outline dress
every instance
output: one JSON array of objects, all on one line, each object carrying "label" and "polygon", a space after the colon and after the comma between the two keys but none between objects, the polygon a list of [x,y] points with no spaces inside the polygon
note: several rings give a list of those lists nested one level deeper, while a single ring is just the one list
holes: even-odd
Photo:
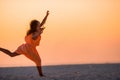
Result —
[{"label": "dress", "polygon": [[33,61],[38,65],[42,65],[41,64],[40,61],[41,63],[40,57],[36,49],[36,46],[38,46],[40,42],[41,38],[40,34],[37,38],[38,39],[33,40],[32,38],[32,34],[28,34],[30,35],[25,36],[25,42],[27,42],[23,44],[18,47],[17,50],[14,51],[18,54],[23,54],[24,55]]}]

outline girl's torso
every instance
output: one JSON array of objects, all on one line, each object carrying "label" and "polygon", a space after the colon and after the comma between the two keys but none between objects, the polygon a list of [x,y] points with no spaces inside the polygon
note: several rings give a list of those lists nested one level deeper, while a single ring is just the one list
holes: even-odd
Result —
[{"label": "girl's torso", "polygon": [[40,40],[41,40],[41,36],[40,35],[36,37],[38,38],[34,39],[36,40],[32,39],[33,34],[28,34],[30,35],[25,36],[25,41],[26,43],[31,45],[35,47],[38,46],[39,46]]}]

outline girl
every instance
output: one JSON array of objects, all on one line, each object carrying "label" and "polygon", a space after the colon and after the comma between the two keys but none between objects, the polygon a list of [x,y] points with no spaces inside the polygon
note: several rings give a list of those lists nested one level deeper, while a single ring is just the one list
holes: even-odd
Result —
[{"label": "girl", "polygon": [[10,51],[6,49],[2,48],[0,48],[0,52],[1,51],[5,53],[11,57],[14,57],[22,54],[26,56],[28,58],[34,62],[35,62],[36,66],[40,76],[44,76],[42,72],[41,63],[41,59],[37,51],[36,46],[38,46],[40,42],[41,38],[41,35],[43,31],[43,30],[46,28],[42,27],[45,23],[49,14],[49,10],[48,12],[47,10],[46,15],[41,23],[40,22],[36,20],[32,20],[30,24],[30,31],[29,29],[25,37],[25,42],[27,42],[23,44],[18,47],[17,50],[16,50],[13,52]]}]

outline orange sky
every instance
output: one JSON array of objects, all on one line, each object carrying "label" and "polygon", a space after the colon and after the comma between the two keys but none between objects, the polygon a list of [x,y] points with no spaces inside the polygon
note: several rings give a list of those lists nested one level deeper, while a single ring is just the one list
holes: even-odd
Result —
[{"label": "orange sky", "polygon": [[[29,28],[29,22],[33,19],[37,19],[41,21],[45,15],[47,10],[49,10],[50,14],[47,21],[45,25],[46,29],[42,35],[41,45],[37,48],[42,59],[42,64],[44,65],[61,64],[70,64],[91,63],[105,63],[120,62],[120,1],[118,0],[0,0],[0,47],[3,47],[13,51],[20,45],[24,42],[24,37],[26,33],[26,32]],[[34,63],[25,57],[23,55],[12,58],[8,56],[1,52],[0,53],[0,67],[5,66],[30,66],[35,65]]]}]

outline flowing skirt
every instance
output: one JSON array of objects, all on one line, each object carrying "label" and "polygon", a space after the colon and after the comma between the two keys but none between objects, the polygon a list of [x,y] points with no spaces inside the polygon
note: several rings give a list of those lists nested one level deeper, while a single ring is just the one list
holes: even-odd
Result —
[{"label": "flowing skirt", "polygon": [[23,54],[24,55],[31,60],[35,62],[37,66],[41,66],[41,60],[39,55],[36,49],[37,48],[31,45],[32,44],[25,43],[21,45],[17,48],[18,49],[14,51],[18,54]]}]

